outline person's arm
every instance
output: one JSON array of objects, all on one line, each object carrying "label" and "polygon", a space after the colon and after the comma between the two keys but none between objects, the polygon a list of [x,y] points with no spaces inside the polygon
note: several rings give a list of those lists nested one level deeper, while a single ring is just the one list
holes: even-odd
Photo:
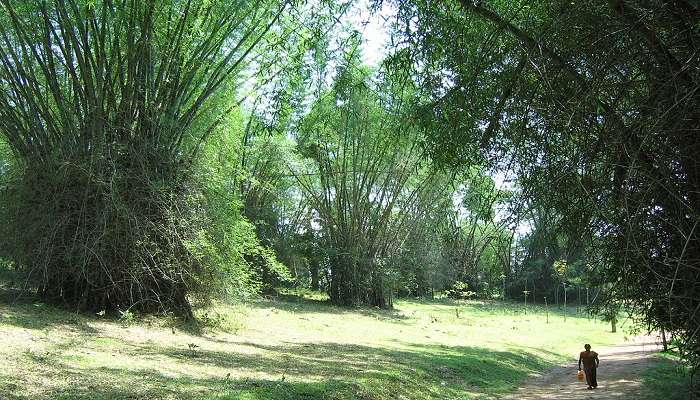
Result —
[{"label": "person's arm", "polygon": [[599,361],[598,355],[596,353],[595,358],[596,359],[594,359],[596,363],[596,368],[598,368],[600,362]]},{"label": "person's arm", "polygon": [[578,362],[578,370],[581,370],[581,366],[582,358],[581,354],[580,354]]}]

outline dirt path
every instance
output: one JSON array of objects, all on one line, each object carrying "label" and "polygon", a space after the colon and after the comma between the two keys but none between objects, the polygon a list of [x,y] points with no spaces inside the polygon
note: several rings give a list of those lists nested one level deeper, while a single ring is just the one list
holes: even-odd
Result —
[{"label": "dirt path", "polygon": [[577,359],[553,369],[544,375],[530,378],[524,384],[515,394],[508,396],[503,399],[537,400],[541,399],[552,400],[601,399],[642,399],[641,377],[640,373],[653,362],[652,354],[660,349],[656,343],[658,338],[651,336],[643,336],[630,339],[622,344],[612,347],[591,349],[599,353],[600,365],[598,372],[598,389],[588,391],[585,382],[579,382],[576,377],[577,367]]}]

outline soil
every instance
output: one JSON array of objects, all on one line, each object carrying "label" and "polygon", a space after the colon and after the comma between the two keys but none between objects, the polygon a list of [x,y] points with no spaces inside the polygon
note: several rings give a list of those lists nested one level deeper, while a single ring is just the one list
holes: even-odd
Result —
[{"label": "soil", "polygon": [[604,348],[591,348],[599,354],[600,364],[597,372],[598,388],[593,390],[588,390],[585,381],[581,382],[577,379],[578,366],[577,349],[576,358],[567,363],[554,368],[546,374],[529,378],[517,392],[503,399],[536,400],[542,399],[551,400],[608,399],[640,399],[644,397],[641,374],[646,368],[655,362],[653,354],[661,350],[658,338],[651,336],[641,336],[628,339],[620,345]]}]

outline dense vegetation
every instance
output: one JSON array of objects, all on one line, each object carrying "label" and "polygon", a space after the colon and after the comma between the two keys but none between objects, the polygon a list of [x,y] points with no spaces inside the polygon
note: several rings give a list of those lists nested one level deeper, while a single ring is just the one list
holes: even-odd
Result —
[{"label": "dense vegetation", "polygon": [[222,220],[201,208],[209,194],[200,179],[197,162],[216,127],[218,115],[211,110],[232,101],[225,88],[232,85],[231,77],[284,10],[283,5],[261,3],[231,8],[228,2],[187,3],[157,2],[56,2],[4,3],[0,32],[3,37],[1,119],[3,136],[11,154],[3,198],[3,250],[25,277],[27,285],[36,288],[43,298],[94,311],[136,306],[145,311],[171,309],[186,317],[192,316],[187,296],[203,292],[217,276],[227,271],[213,259],[226,251],[226,239],[220,240],[209,226],[236,221]]},{"label": "dense vegetation", "polygon": [[[469,164],[479,159],[495,170],[513,171],[532,211],[533,230],[526,243],[529,269],[547,282],[555,259],[567,261],[568,270],[589,270],[590,283],[605,291],[599,307],[609,314],[621,305],[636,312],[648,328],[676,332],[682,351],[698,366],[700,350],[700,287],[699,283],[700,238],[697,228],[700,217],[699,109],[700,67],[698,59],[700,8],[691,2],[609,0],[594,2],[485,2],[464,0],[452,3],[417,2],[413,8],[399,3],[401,17],[396,32],[402,32],[408,50],[403,56],[414,67],[424,92],[433,94],[421,107],[431,128],[428,138],[434,156],[451,164]],[[457,46],[439,46],[448,36]],[[571,275],[561,274],[564,281],[571,281]]]},{"label": "dense vegetation", "polygon": [[[645,329],[667,331],[685,360],[700,367],[700,162],[699,64],[700,8],[694,2],[649,0],[567,1],[377,1],[366,4],[326,0],[310,3],[292,1],[148,0],[0,0],[0,260],[13,269],[13,280],[45,301],[81,311],[174,313],[187,320],[194,317],[192,305],[271,292],[284,285],[324,290],[335,305],[392,307],[396,297],[431,297],[438,291],[456,298],[513,298],[528,301],[583,305],[614,322],[620,310],[628,311]],[[387,45],[380,63],[368,65],[362,35],[353,19],[363,6],[384,17]]]}]

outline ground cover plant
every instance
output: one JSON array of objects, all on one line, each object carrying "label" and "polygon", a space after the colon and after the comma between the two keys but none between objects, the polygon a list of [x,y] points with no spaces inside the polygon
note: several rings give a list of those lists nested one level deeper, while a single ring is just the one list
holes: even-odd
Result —
[{"label": "ground cover plant", "polygon": [[175,320],[143,318],[117,320],[69,313],[35,301],[0,305],[0,338],[3,366],[0,376],[0,396],[12,399],[114,399],[139,398],[204,399],[402,399],[491,398],[511,391],[530,374],[543,372],[555,363],[575,357],[571,350],[592,339],[600,346],[623,340],[623,334],[609,334],[609,324],[592,319],[571,309],[565,323],[561,310],[551,309],[547,325],[542,307],[492,301],[418,300],[400,300],[393,311],[339,308],[322,301],[302,297],[295,294],[272,300],[260,300],[237,306],[220,305],[199,314],[200,319],[209,319],[212,323],[198,332],[187,329]]},{"label": "ground cover plant", "polygon": [[680,400],[689,398],[691,389],[690,384],[690,369],[681,363],[679,357],[676,353],[661,353],[656,355],[658,362],[652,367],[642,371],[643,381],[648,390],[650,399],[657,398],[664,398],[670,400]]}]

